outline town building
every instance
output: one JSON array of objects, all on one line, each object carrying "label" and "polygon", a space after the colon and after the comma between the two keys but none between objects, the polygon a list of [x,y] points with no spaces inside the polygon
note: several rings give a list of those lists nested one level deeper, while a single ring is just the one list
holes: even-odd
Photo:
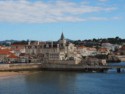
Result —
[{"label": "town building", "polygon": [[78,46],[77,49],[78,53],[82,54],[80,55],[83,56],[93,56],[97,55],[97,49],[93,47],[80,46]]},{"label": "town building", "polygon": [[104,48],[106,48],[110,51],[114,51],[120,48],[121,48],[121,46],[117,44],[106,43],[102,43],[101,47]]},{"label": "town building", "polygon": [[99,48],[98,51],[98,55],[108,55],[110,52],[108,48]]},{"label": "town building", "polygon": [[20,43],[16,42],[18,43],[13,43],[11,46],[11,48],[18,57],[21,53],[25,53],[26,51],[25,52],[25,48],[27,44],[28,43],[24,43],[18,42]]},{"label": "town building", "polygon": [[125,45],[123,45],[119,50],[119,52],[121,55],[125,55]]},{"label": "town building", "polygon": [[0,62],[5,63],[11,62],[15,62],[18,61],[18,56],[15,55],[11,49],[5,47],[4,49],[4,47],[0,47]]},{"label": "town building", "polygon": [[73,46],[75,45],[71,43],[66,40],[63,34],[63,32],[59,40],[57,41],[41,42],[29,42],[27,46],[26,47],[26,54],[29,54],[30,55],[33,61],[35,61],[35,60],[33,60],[34,59],[36,59],[37,62],[38,61],[47,61],[45,62],[50,61],[57,61],[62,60],[60,61],[73,60],[78,61],[81,59],[77,58],[77,50],[75,46]]}]

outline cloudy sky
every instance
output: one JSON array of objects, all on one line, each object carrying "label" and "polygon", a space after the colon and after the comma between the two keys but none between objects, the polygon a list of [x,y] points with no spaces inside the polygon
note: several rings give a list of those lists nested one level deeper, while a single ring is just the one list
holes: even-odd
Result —
[{"label": "cloudy sky", "polygon": [[0,40],[12,39],[23,40],[31,39],[36,40],[55,40],[59,39],[61,33],[64,32],[65,37],[73,40],[82,39],[101,38],[114,37],[118,36],[122,38],[125,38],[125,0],[0,0],[0,36],[1,34]]}]

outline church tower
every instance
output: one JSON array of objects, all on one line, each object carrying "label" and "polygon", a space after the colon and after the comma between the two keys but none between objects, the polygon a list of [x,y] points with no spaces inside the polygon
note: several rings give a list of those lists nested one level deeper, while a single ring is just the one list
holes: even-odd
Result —
[{"label": "church tower", "polygon": [[63,32],[62,32],[59,42],[59,43],[61,47],[65,47],[66,45],[66,40],[64,36]]}]

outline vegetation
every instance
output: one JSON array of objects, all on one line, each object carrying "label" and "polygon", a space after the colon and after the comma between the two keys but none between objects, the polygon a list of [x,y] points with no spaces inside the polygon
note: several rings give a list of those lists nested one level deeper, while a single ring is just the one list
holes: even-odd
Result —
[{"label": "vegetation", "polygon": [[98,47],[103,43],[109,43],[114,44],[118,44],[123,45],[121,44],[125,43],[125,39],[119,38],[120,37],[117,37],[113,38],[103,38],[97,39],[93,38],[95,39],[83,40],[77,40],[73,42],[75,45],[80,45],[91,46],[89,47],[94,46]]}]

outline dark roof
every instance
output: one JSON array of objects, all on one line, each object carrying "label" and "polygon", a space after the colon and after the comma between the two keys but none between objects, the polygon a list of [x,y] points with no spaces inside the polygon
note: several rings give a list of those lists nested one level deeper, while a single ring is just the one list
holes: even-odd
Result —
[{"label": "dark roof", "polygon": [[[52,45],[50,44],[46,44],[45,46],[44,44],[44,48],[48,48],[52,48]],[[57,48],[57,44],[53,44],[53,48]],[[48,45],[48,47],[46,46]]]},{"label": "dark roof", "polygon": [[62,31],[61,38],[59,39],[63,40],[64,39],[64,35]]},{"label": "dark roof", "polygon": [[18,42],[14,42],[12,45],[27,45],[29,43],[26,41],[22,41]]}]

